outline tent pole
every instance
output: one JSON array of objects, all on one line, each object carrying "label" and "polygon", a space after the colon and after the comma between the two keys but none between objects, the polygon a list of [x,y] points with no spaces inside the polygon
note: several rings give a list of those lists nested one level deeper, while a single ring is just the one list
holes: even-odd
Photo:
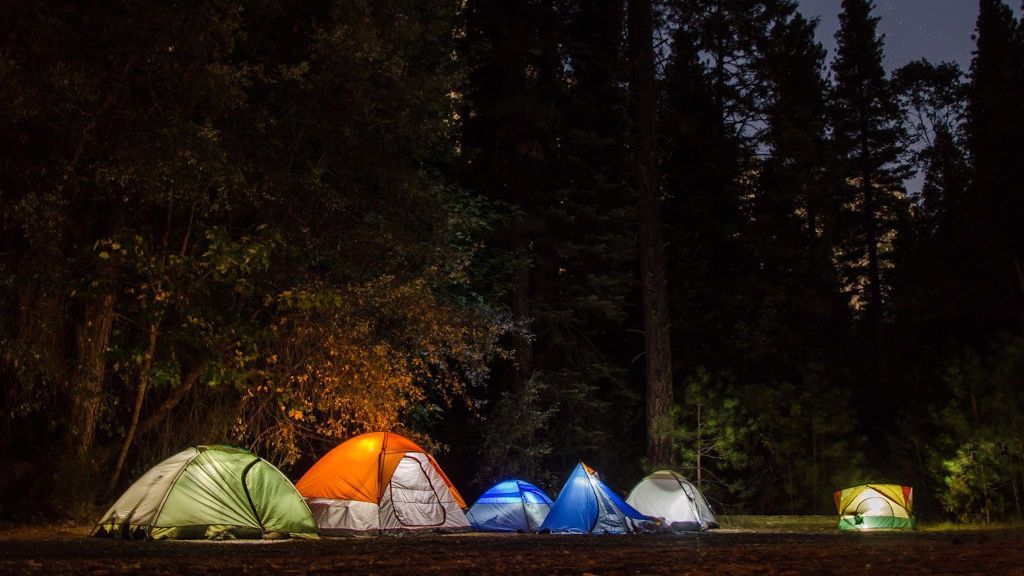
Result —
[{"label": "tent pole", "polygon": [[530,517],[526,509],[522,487],[518,480],[513,480],[516,484],[519,495],[520,502],[526,524],[528,530],[533,530],[530,521]]}]

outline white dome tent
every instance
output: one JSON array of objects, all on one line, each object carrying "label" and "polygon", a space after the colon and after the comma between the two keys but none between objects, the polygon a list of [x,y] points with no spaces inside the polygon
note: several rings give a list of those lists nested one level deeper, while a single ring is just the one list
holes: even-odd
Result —
[{"label": "white dome tent", "polygon": [[639,482],[631,491],[626,502],[645,515],[662,518],[671,529],[683,531],[698,531],[719,527],[705,499],[698,489],[680,474],[669,470],[660,470],[649,475]]}]

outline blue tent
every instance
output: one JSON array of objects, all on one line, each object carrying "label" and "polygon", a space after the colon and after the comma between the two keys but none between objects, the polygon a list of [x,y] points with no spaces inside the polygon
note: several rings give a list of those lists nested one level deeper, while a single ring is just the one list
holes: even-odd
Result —
[{"label": "blue tent", "polygon": [[558,533],[613,533],[617,534],[641,531],[646,528],[645,524],[654,520],[637,511],[600,481],[595,471],[580,462],[568,478],[552,507],[540,530]]},{"label": "blue tent", "polygon": [[552,500],[540,489],[528,482],[516,479],[508,479],[495,484],[478,499],[469,510],[467,517],[475,529],[480,531],[511,532],[536,530],[546,517],[552,505]]}]

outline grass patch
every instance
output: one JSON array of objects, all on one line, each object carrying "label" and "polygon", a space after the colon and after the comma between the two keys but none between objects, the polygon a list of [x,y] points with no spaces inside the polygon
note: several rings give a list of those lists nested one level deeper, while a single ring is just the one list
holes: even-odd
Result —
[{"label": "grass patch", "polygon": [[809,532],[834,531],[838,521],[836,516],[814,515],[730,515],[716,517],[721,528],[736,529],[778,531]]},{"label": "grass patch", "polygon": [[926,522],[918,521],[917,529],[921,531],[932,532],[971,531],[1014,530],[1024,530],[1024,523],[1018,522],[976,523],[956,523],[947,521],[941,522]]},{"label": "grass patch", "polygon": [[87,537],[93,528],[92,524],[81,524],[70,522],[63,523],[41,524],[0,524],[0,542],[7,541],[40,541],[63,540],[77,540]]},{"label": "grass patch", "polygon": [[[827,515],[729,515],[716,517],[721,528],[761,531],[788,532],[831,532],[836,530],[838,520],[836,516]],[[961,524],[945,521],[917,521],[917,530],[923,532],[961,532],[994,531],[1024,531],[1024,523],[1018,522]]]}]

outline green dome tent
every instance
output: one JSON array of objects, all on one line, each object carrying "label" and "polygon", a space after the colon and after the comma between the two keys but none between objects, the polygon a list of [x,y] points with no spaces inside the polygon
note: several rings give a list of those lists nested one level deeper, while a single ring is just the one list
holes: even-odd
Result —
[{"label": "green dome tent", "polygon": [[204,539],[316,537],[316,524],[308,508],[291,482],[273,465],[248,451],[237,447],[215,445],[189,448],[159,463],[132,484],[99,521],[91,535],[137,539]]}]

